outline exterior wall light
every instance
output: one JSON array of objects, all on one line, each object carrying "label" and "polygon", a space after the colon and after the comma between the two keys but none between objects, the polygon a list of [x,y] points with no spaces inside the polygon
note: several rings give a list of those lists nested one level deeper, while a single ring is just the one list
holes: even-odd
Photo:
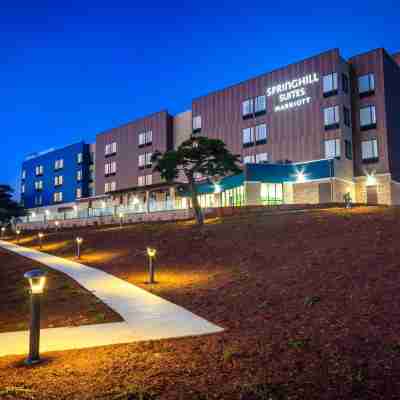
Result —
[{"label": "exterior wall light", "polygon": [[157,252],[155,248],[147,247],[147,253],[149,261],[149,283],[152,284],[156,283],[155,280],[154,275],[155,277],[154,261]]},{"label": "exterior wall light", "polygon": [[367,186],[374,186],[378,183],[377,182],[376,178],[374,174],[367,174],[366,185]]},{"label": "exterior wall light", "polygon": [[220,193],[222,192],[222,188],[220,184],[214,184],[214,193]]},{"label": "exterior wall light", "polygon": [[31,297],[31,311],[30,330],[29,351],[29,355],[25,362],[28,365],[38,364],[41,360],[39,355],[40,335],[40,297],[43,293],[46,281],[46,273],[38,268],[25,273],[24,277],[29,280]]},{"label": "exterior wall light", "polygon": [[40,250],[42,249],[43,241],[44,234],[41,232],[38,233],[39,244]]},{"label": "exterior wall light", "polygon": [[19,229],[16,230],[17,240],[18,245],[20,241],[20,238],[21,230]]},{"label": "exterior wall light", "polygon": [[297,183],[302,183],[306,182],[306,177],[304,173],[304,171],[298,171],[296,174],[296,179]]},{"label": "exterior wall light", "polygon": [[83,238],[82,237],[78,237],[76,238],[77,248],[77,258],[80,259],[80,253],[81,253],[80,251],[81,245],[83,241]]}]

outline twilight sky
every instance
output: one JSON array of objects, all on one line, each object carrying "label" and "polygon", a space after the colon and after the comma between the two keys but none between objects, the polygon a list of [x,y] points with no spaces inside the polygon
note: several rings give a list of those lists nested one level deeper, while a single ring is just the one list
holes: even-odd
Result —
[{"label": "twilight sky", "polygon": [[117,0],[109,1],[97,0],[41,1],[22,0],[18,2],[2,2],[0,10],[0,114],[2,125],[0,183],[8,183],[15,187],[20,173],[20,164],[27,154],[72,143],[80,140],[93,141],[96,133],[144,115],[166,108],[173,114],[190,108],[192,98],[311,56],[331,48],[339,47],[344,58],[379,47],[384,47],[391,52],[400,51],[400,6],[398,1],[377,0],[329,1],[249,1],[223,0],[181,1],[171,0],[142,2]]}]

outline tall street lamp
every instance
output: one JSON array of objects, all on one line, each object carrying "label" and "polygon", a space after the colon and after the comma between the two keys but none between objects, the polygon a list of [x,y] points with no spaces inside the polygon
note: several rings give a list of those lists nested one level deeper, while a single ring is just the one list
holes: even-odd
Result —
[{"label": "tall street lamp", "polygon": [[40,305],[41,295],[44,289],[46,281],[46,273],[39,269],[34,269],[24,274],[24,276],[29,282],[31,290],[30,289],[31,297],[31,313],[30,328],[29,351],[29,355],[25,362],[28,365],[38,364],[41,360],[39,355],[40,335]]},{"label": "tall street lamp", "polygon": [[154,275],[155,277],[154,263],[155,262],[153,262],[156,255],[156,250],[155,248],[147,247],[147,253],[149,261],[149,282],[150,284],[154,284],[155,282]]},{"label": "tall street lamp", "polygon": [[78,237],[76,238],[77,248],[77,258],[80,259],[80,248],[83,241],[83,238],[82,237]]}]

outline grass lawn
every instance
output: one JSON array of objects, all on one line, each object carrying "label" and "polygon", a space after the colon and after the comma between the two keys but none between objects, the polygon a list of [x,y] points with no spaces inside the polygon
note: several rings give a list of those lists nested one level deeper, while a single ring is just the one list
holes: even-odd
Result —
[{"label": "grass lawn", "polygon": [[[200,230],[189,222],[141,224],[120,227],[101,227],[50,233],[45,237],[43,250],[67,258],[74,258],[74,239],[78,234],[83,237],[82,262],[114,274],[172,301],[225,328],[225,333],[210,336],[123,345],[50,354],[48,363],[32,370],[19,364],[21,357],[5,357],[0,359],[0,389],[8,387],[7,396],[14,398],[65,399],[236,399],[247,400],[270,399],[400,399],[400,208],[361,207],[350,210],[335,209],[271,216],[261,213],[211,220]],[[147,278],[145,248],[149,245],[158,248],[156,286],[144,284]],[[35,236],[27,234],[21,240],[22,245],[37,247]]]},{"label": "grass lawn", "polygon": [[30,306],[29,283],[23,276],[25,272],[35,268],[40,268],[48,272],[47,286],[42,299],[42,328],[84,325],[106,322],[120,321],[121,317],[70,278],[63,274],[47,268],[33,261],[6,252],[0,249],[0,332],[8,332],[29,329]]}]

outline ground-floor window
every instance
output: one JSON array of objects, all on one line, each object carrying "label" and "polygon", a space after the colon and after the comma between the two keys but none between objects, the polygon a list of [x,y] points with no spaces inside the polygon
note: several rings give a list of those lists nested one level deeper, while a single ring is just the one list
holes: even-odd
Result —
[{"label": "ground-floor window", "polygon": [[235,188],[224,191],[220,193],[221,199],[221,207],[237,207],[245,205],[245,194],[243,185]]},{"label": "ground-floor window", "polygon": [[218,206],[216,196],[213,192],[212,194],[207,194],[199,195],[198,197],[200,205],[203,208],[209,208],[216,207]]},{"label": "ground-floor window", "polygon": [[261,192],[260,194],[262,203],[266,205],[275,205],[282,204],[283,202],[283,185],[280,183],[276,184],[270,183],[262,183],[261,186]]}]

